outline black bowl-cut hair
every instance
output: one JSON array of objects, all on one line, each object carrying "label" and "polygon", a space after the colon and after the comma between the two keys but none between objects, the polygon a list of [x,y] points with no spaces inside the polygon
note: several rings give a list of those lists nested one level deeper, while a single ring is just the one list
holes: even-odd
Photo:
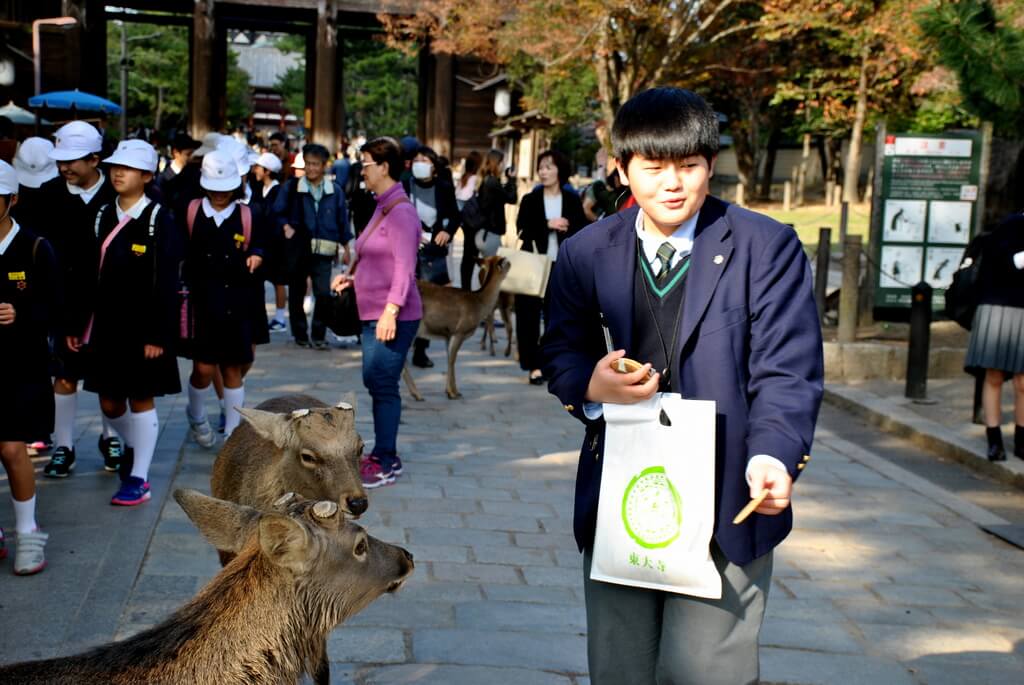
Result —
[{"label": "black bowl-cut hair", "polygon": [[718,116],[705,100],[692,91],[671,87],[658,87],[638,93],[621,106],[615,117],[611,134],[614,155],[625,169],[634,155],[638,154],[648,159],[677,161],[695,155],[702,155],[709,163],[719,152]]},{"label": "black bowl-cut hair", "polygon": [[317,143],[309,143],[303,146],[302,150],[303,160],[307,159],[310,157],[319,157],[325,164],[330,158],[330,153],[326,147]]}]

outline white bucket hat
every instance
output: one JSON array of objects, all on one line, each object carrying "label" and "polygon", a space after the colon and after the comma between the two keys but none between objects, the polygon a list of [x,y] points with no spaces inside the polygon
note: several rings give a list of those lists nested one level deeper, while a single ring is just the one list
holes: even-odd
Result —
[{"label": "white bucket hat", "polygon": [[218,192],[232,191],[239,187],[242,181],[236,162],[226,150],[214,150],[203,156],[201,171],[200,186],[206,190]]},{"label": "white bucket hat", "polygon": [[143,140],[135,139],[130,139],[121,142],[111,156],[103,160],[104,163],[128,167],[152,173],[156,172],[158,160],[158,155],[152,145]]},{"label": "white bucket hat", "polygon": [[56,177],[59,173],[55,163],[48,155],[54,148],[53,143],[42,137],[29,137],[24,140],[19,147],[13,162],[13,167],[16,171],[19,184],[28,188],[38,188],[44,183]]},{"label": "white bucket hat", "polygon": [[294,169],[305,169],[305,164],[303,155],[300,150],[295,156],[291,166]]},{"label": "white bucket hat", "polygon": [[16,172],[12,166],[1,160],[0,161],[0,195],[12,195],[18,193],[19,183]]},{"label": "white bucket hat", "polygon": [[235,161],[240,176],[244,176],[249,173],[251,167],[251,163],[249,159],[249,147],[229,136],[224,136],[216,149],[228,153]]},{"label": "white bucket hat", "polygon": [[282,164],[279,158],[275,155],[269,152],[261,153],[254,163],[273,173],[279,173],[282,168]]},{"label": "white bucket hat", "polygon": [[217,149],[219,143],[224,136],[222,134],[215,132],[209,132],[203,138],[200,147],[194,151],[193,155],[197,157],[203,156]]},{"label": "white bucket hat", "polygon": [[80,159],[99,152],[102,148],[102,136],[96,128],[87,122],[76,120],[62,126],[54,135],[56,143],[54,149],[49,152],[50,159],[61,161],[71,161]]}]

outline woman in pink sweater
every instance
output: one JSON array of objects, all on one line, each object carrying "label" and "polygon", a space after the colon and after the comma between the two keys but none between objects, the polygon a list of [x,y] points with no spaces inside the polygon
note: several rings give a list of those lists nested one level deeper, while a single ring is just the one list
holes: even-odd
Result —
[{"label": "woman in pink sweater", "polygon": [[361,149],[363,178],[367,189],[377,197],[377,208],[369,223],[355,242],[358,262],[354,278],[339,274],[332,285],[335,291],[354,286],[360,319],[362,323],[363,381],[372,398],[375,438],[371,453],[363,457],[361,473],[364,486],[368,489],[390,484],[402,473],[402,463],[397,454],[396,444],[401,410],[399,380],[409,348],[416,335],[422,315],[422,304],[416,282],[416,269],[420,232],[420,219],[399,181],[403,166],[399,144],[392,138],[377,138],[366,143]]}]

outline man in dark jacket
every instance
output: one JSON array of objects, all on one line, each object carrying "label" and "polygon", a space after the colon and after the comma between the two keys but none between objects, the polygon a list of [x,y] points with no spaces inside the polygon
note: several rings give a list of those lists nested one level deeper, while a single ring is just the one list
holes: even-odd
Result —
[{"label": "man in dark jacket", "polygon": [[[337,261],[339,249],[343,251],[343,262],[349,263],[349,251],[348,244],[352,237],[348,222],[348,212],[344,194],[339,186],[325,178],[326,166],[330,156],[326,148],[318,144],[307,144],[302,151],[305,167],[305,177],[290,180],[278,195],[274,208],[278,225],[283,231],[290,264],[294,265],[288,276],[289,315],[293,337],[299,346],[326,350],[329,346],[326,340],[326,318],[332,267]],[[312,326],[312,343],[307,332],[307,322],[303,307],[307,276],[311,279],[315,301]]]}]

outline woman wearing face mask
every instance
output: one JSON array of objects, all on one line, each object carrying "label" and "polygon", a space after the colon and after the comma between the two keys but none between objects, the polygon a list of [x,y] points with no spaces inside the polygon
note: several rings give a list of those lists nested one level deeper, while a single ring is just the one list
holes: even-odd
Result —
[{"label": "woman wearing face mask", "polygon": [[[438,175],[439,161],[435,151],[426,146],[418,148],[412,161],[412,178],[405,181],[405,189],[418,214],[421,224],[421,246],[418,256],[418,278],[440,285],[449,285],[451,281],[447,267],[447,257],[451,238],[459,227],[460,217],[455,198],[454,186]],[[424,338],[417,338],[415,342],[412,364],[421,368],[428,368],[434,365],[425,353],[430,341]]]},{"label": "woman wearing face mask", "polygon": [[[587,223],[580,198],[576,193],[565,189],[570,173],[570,164],[562,154],[554,149],[539,154],[537,171],[541,185],[523,197],[517,219],[517,227],[523,250],[547,255],[554,262],[561,243],[584,227]],[[529,382],[534,385],[541,385],[546,382],[540,369],[541,363],[539,356],[540,324],[543,301],[540,297],[515,295],[516,333],[521,368],[529,373]]]}]

